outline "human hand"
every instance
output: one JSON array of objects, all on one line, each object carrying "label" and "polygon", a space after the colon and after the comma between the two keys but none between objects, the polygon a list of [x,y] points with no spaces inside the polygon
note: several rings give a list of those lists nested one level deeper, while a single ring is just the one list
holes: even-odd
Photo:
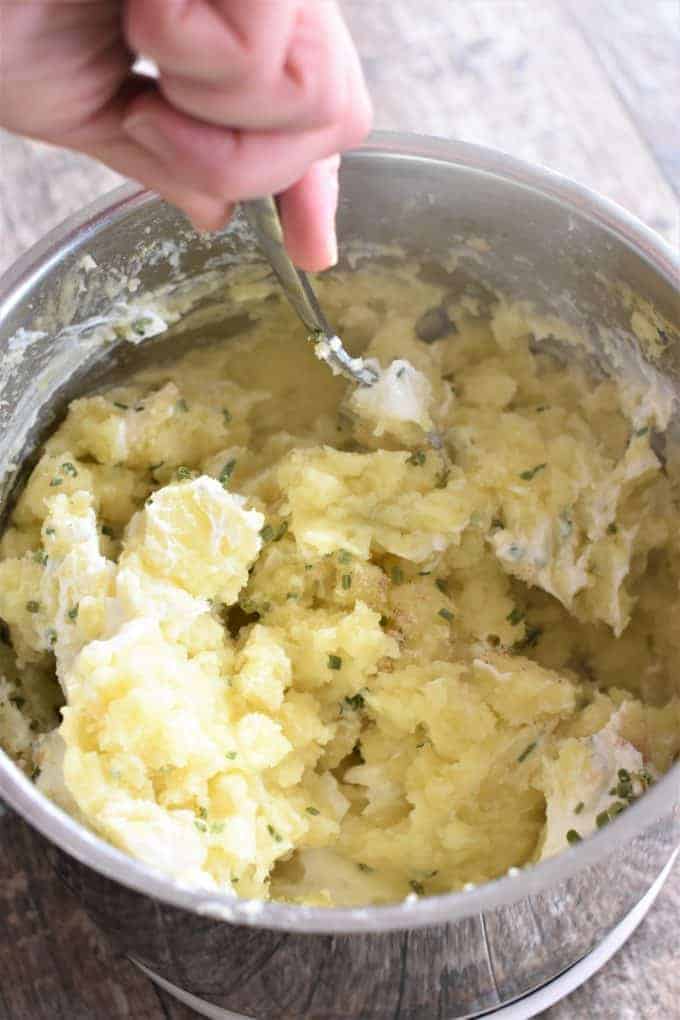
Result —
[{"label": "human hand", "polygon": [[[325,268],[336,259],[334,220],[337,201],[337,153],[362,141],[371,123],[370,104],[355,51],[335,0],[138,0],[45,0],[30,3],[1,1],[3,44],[0,71],[0,124],[12,131],[86,153],[157,192],[182,209],[198,229],[215,230],[226,224],[237,201],[265,194],[278,194],[286,243],[296,264],[311,271]],[[132,73],[137,52],[153,60],[160,72],[157,81]]]}]

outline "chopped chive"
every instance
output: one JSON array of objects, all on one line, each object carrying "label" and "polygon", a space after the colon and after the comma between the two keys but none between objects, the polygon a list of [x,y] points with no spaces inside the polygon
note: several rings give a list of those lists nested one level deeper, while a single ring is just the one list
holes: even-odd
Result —
[{"label": "chopped chive", "polygon": [[522,479],[526,481],[531,481],[536,475],[547,467],[546,462],[541,464],[537,465],[531,469],[521,472],[519,476]]},{"label": "chopped chive", "polygon": [[329,669],[337,671],[341,669],[342,665],[342,658],[335,654],[328,654],[327,665]]},{"label": "chopped chive", "polygon": [[338,561],[344,565],[349,564],[352,560],[352,554],[348,550],[342,549],[338,553]]},{"label": "chopped chive", "polygon": [[198,831],[203,832],[203,833],[207,832],[207,826],[206,822],[194,818],[194,825]]},{"label": "chopped chive", "polygon": [[454,615],[448,608],[443,608],[438,611],[438,615],[448,622],[452,622],[454,619]]},{"label": "chopped chive", "polygon": [[232,416],[229,410],[223,407],[222,412],[224,423],[226,425],[230,424],[232,420]]},{"label": "chopped chive", "polygon": [[579,814],[583,811],[584,807],[585,806],[583,801],[582,801],[578,803],[574,809],[574,813],[578,815]]},{"label": "chopped chive", "polygon": [[404,578],[403,570],[398,566],[394,566],[391,571],[391,578],[393,583],[397,585],[401,584],[403,582]]},{"label": "chopped chive", "polygon": [[67,616],[70,622],[74,623],[77,620],[79,611],[79,604],[75,604],[72,608],[68,610]]},{"label": "chopped chive", "polygon": [[320,813],[319,809],[313,806],[307,806],[305,810],[309,815],[314,816],[318,816]]},{"label": "chopped chive", "polygon": [[271,837],[277,842],[283,842],[283,838],[275,829],[271,824],[267,824],[267,829]]},{"label": "chopped chive", "polygon": [[185,413],[189,410],[187,402],[184,398],[180,398],[175,404],[175,411]]},{"label": "chopped chive", "polygon": [[45,565],[48,561],[49,557],[48,557],[47,553],[42,550],[38,550],[33,553],[33,560],[37,563],[41,565]]},{"label": "chopped chive", "polygon": [[416,450],[408,457],[406,463],[416,466],[423,466],[426,462],[426,455],[425,451],[421,450]]},{"label": "chopped chive", "polygon": [[342,577],[341,582],[343,590],[349,590],[352,585],[352,574],[343,574]]},{"label": "chopped chive", "polygon": [[271,542],[274,537],[274,530],[272,526],[266,523],[260,531],[260,535],[264,543]]},{"label": "chopped chive", "polygon": [[406,369],[404,365],[397,370],[396,375],[397,378],[401,378],[405,375]]},{"label": "chopped chive", "polygon": [[517,759],[517,763],[521,763],[525,761],[537,747],[537,741],[534,741],[526,747],[524,751],[521,753]]},{"label": "chopped chive", "polygon": [[611,820],[608,811],[605,810],[597,815],[596,820],[596,824],[598,829],[602,828],[608,824]]},{"label": "chopped chive", "polygon": [[227,489],[229,481],[237,463],[236,459],[232,459],[226,462],[221,471],[218,478],[219,482]]},{"label": "chopped chive", "polygon": [[286,534],[289,526],[287,521],[283,520],[280,524],[276,530],[274,534],[273,541],[277,542],[281,540]]},{"label": "chopped chive", "polygon": [[642,437],[648,434],[650,428],[646,426],[640,428],[635,431],[635,437]]},{"label": "chopped chive", "polygon": [[50,482],[50,487],[57,487],[63,485],[63,479],[58,476],[54,476]]},{"label": "chopped chive", "polygon": [[506,618],[509,623],[514,626],[518,624],[524,619],[525,613],[523,610],[516,606],[508,615]]},{"label": "chopped chive", "polygon": [[207,811],[205,807],[201,807],[198,812],[198,816],[203,820],[207,819]]},{"label": "chopped chive", "polygon": [[46,528],[45,533],[48,536],[53,536],[57,533],[53,527],[50,527]]},{"label": "chopped chive", "polygon": [[612,522],[607,527],[607,533],[611,535],[617,534],[618,530],[616,523]]},{"label": "chopped chive", "polygon": [[52,646],[56,643],[57,639],[57,631],[51,628],[47,630],[46,635],[47,641],[50,646]]},{"label": "chopped chive", "polygon": [[420,881],[414,880],[410,880],[409,884],[414,893],[419,896],[425,896],[425,891],[424,887]]},{"label": "chopped chive", "polygon": [[526,630],[525,645],[528,647],[532,648],[536,646],[542,634],[542,628],[537,626],[527,626]]},{"label": "chopped chive", "polygon": [[448,587],[447,583],[444,579],[438,578],[435,581],[436,587],[444,594],[448,594]]},{"label": "chopped chive", "polygon": [[576,845],[582,841],[582,837],[579,832],[573,829],[569,829],[566,834],[566,838],[569,845]]},{"label": "chopped chive", "polygon": [[153,324],[153,319],[146,317],[142,317],[135,320],[131,323],[131,327],[136,334],[140,336],[144,336],[148,327]]},{"label": "chopped chive", "polygon": [[113,401],[113,406],[121,410],[127,410],[129,409],[129,405],[119,401]]},{"label": "chopped chive", "polygon": [[374,870],[374,868],[362,862],[357,862],[357,866],[360,871],[366,873],[372,873]]},{"label": "chopped chive", "polygon": [[61,470],[66,474],[72,477],[77,477],[78,472],[75,466],[72,462],[66,462],[61,465]]},{"label": "chopped chive", "polygon": [[435,478],[435,485],[437,489],[444,489],[447,485],[450,478],[450,469],[446,468],[438,472]]},{"label": "chopped chive", "polygon": [[34,600],[29,600],[26,604],[26,609],[28,613],[34,614],[38,613],[41,607],[39,602]]},{"label": "chopped chive", "polygon": [[365,707],[365,699],[361,693],[358,693],[352,696],[348,696],[344,699],[346,704],[353,709],[358,711]]},{"label": "chopped chive", "polygon": [[226,758],[233,761],[237,758],[237,752],[235,751],[229,751],[227,752],[226,753]]},{"label": "chopped chive", "polygon": [[188,480],[193,477],[193,473],[191,469],[183,465],[177,468],[176,472],[176,476],[178,480]]}]

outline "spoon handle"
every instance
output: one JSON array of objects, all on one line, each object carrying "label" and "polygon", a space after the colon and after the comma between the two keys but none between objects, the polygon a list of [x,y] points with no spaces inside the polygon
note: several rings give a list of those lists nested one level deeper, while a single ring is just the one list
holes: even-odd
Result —
[{"label": "spoon handle", "polygon": [[286,295],[310,333],[322,332],[326,337],[332,337],[333,333],[320,307],[306,274],[296,268],[287,254],[283,241],[283,234],[274,198],[270,196],[242,202],[242,209],[259,243]]}]

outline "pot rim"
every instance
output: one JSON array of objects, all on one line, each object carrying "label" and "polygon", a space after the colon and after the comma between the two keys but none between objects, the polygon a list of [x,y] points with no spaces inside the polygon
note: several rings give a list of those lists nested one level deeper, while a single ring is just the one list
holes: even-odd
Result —
[{"label": "pot rim", "polygon": [[[354,908],[331,908],[296,906],[276,902],[239,899],[225,893],[185,886],[123,853],[79,824],[41,793],[0,748],[0,794],[10,806],[51,842],[67,853],[115,882],[174,906],[236,924],[293,932],[328,934],[386,932],[448,923],[503,906],[554,886],[599,861],[674,809],[680,799],[680,762],[641,798],[607,827],[556,856],[474,888],[420,899],[413,897],[395,904]],[[386,162],[441,163],[503,179],[552,199],[616,236],[679,292],[677,257],[668,243],[619,205],[551,170],[521,161],[502,152],[470,143],[400,132],[374,132],[362,147],[345,155],[346,162],[374,165]],[[88,240],[134,209],[161,202],[157,196],[130,182],[119,187],[64,221],[24,254],[0,280],[0,323],[28,292],[67,252],[86,246]]]}]

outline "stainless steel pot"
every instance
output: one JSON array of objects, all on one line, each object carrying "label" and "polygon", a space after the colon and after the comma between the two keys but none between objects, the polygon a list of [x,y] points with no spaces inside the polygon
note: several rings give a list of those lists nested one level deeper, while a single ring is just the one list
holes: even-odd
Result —
[{"label": "stainless steel pot", "polygon": [[[680,765],[606,829],[554,859],[470,891],[385,907],[328,910],[243,901],[181,887],[102,842],[45,799],[0,752],[0,794],[47,839],[59,874],[123,950],[155,973],[219,1011],[219,1007],[262,1020],[305,1017],[317,1020],[463,1018],[494,1010],[553,979],[588,954],[636,906],[671,859],[680,840]],[[672,253],[656,235],[611,203],[554,174],[479,147],[413,136],[380,135],[344,160],[339,230],[343,251],[359,244],[367,257],[384,257],[384,246],[398,246],[431,263],[441,262],[455,249],[469,273],[565,318],[586,332],[600,361],[615,342],[633,365],[638,351],[630,325],[630,295],[643,297],[678,327],[680,296]],[[140,292],[189,275],[209,274],[201,305],[207,321],[230,317],[213,275],[242,257],[256,257],[242,222],[210,240],[192,235],[178,215],[152,195],[126,186],[68,221],[24,257],[0,284],[0,404],[2,499],[7,506],[33,448],[72,396],[172,344],[194,342],[195,333],[134,348],[91,343],[92,331],[130,275],[140,278]],[[668,332],[657,369],[674,381],[680,369],[680,337]]]}]

